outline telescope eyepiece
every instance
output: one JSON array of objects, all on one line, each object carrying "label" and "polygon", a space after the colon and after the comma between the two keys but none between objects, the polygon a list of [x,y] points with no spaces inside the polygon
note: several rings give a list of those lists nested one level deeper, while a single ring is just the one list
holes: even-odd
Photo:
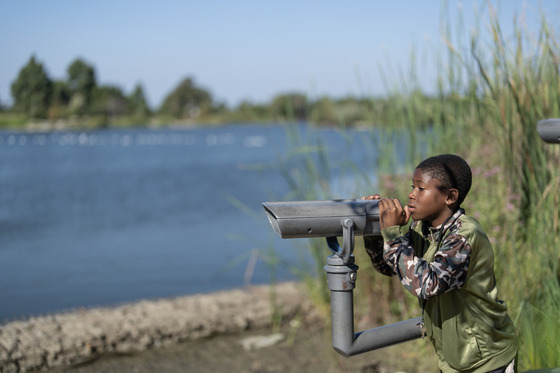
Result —
[{"label": "telescope eyepiece", "polygon": [[538,121],[537,126],[537,130],[542,140],[548,143],[560,143],[560,119],[556,118],[549,119],[543,120]]}]

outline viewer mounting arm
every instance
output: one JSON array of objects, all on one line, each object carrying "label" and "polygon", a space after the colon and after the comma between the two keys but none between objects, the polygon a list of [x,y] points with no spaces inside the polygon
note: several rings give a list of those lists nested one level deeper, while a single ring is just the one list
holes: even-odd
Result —
[{"label": "viewer mounting arm", "polygon": [[[264,202],[263,206],[274,230],[283,238],[326,237],[329,248],[333,251],[333,255],[327,257],[327,264],[324,268],[327,274],[327,280],[331,295],[332,339],[334,350],[347,357],[422,337],[420,326],[421,317],[416,318],[356,333],[354,331],[353,300],[353,291],[357,277],[358,266],[354,264],[353,248],[356,236],[380,235],[378,200],[352,200],[277,202]],[[343,236],[343,246],[341,247],[336,239]]]}]

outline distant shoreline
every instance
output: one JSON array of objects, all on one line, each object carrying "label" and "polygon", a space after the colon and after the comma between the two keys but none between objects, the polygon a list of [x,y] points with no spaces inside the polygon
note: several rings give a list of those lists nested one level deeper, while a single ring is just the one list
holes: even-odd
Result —
[{"label": "distant shoreline", "polygon": [[[135,123],[115,125],[104,125],[100,126],[84,125],[68,120],[59,120],[53,121],[46,120],[42,121],[31,121],[21,125],[0,126],[0,133],[6,131],[28,133],[44,133],[70,131],[85,131],[139,129],[144,129],[163,130],[167,129],[174,130],[186,130],[204,128],[218,128],[228,126],[263,126],[282,125],[289,124],[286,122],[277,122],[271,121],[253,122],[249,121],[245,122],[229,122],[211,123],[189,122],[149,123]],[[293,122],[297,124],[309,124],[304,122]],[[336,127],[334,126],[323,126],[320,128]]]}]

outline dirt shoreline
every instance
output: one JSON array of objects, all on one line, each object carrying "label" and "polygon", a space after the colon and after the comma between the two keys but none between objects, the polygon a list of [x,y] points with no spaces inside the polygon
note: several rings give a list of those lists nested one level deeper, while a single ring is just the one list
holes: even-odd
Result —
[{"label": "dirt shoreline", "polygon": [[301,283],[287,282],[272,286],[259,286],[243,289],[151,301],[144,301],[110,308],[98,308],[45,316],[16,321],[0,326],[0,372],[42,371],[83,373],[102,372],[216,372],[222,371],[259,373],[278,372],[415,372],[433,371],[433,359],[428,355],[419,366],[417,355],[400,345],[346,359],[333,350],[328,321],[314,310]]},{"label": "dirt shoreline", "polygon": [[119,353],[134,353],[160,347],[222,334],[228,334],[270,326],[273,320],[290,320],[301,314],[310,314],[310,305],[301,286],[293,281],[270,286],[258,286],[242,289],[151,301],[146,300],[115,307],[85,309],[72,312],[49,315],[10,322],[0,327],[0,372],[13,372],[43,370],[78,364],[104,354]]},{"label": "dirt shoreline", "polygon": [[[296,325],[285,325],[279,330],[269,327],[231,334],[223,334],[145,351],[140,353],[126,354],[108,354],[81,364],[49,371],[49,373],[123,373],[127,372],[142,373],[167,373],[186,372],[209,373],[219,372],[238,373],[270,373],[291,372],[324,373],[352,372],[361,373],[415,373],[438,372],[428,357],[424,359],[413,358],[403,345],[395,346],[345,359],[333,350],[329,331],[323,327],[303,323]],[[244,346],[249,338],[264,339],[281,333],[283,339],[275,343],[247,349]]]}]

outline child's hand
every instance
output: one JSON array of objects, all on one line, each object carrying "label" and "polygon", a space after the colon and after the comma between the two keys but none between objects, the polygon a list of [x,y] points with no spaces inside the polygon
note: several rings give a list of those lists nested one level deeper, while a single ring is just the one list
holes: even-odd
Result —
[{"label": "child's hand", "polygon": [[398,199],[385,198],[381,198],[378,206],[380,214],[380,225],[381,229],[397,225],[402,226],[407,224],[411,214],[409,210],[408,206],[403,207]]}]

